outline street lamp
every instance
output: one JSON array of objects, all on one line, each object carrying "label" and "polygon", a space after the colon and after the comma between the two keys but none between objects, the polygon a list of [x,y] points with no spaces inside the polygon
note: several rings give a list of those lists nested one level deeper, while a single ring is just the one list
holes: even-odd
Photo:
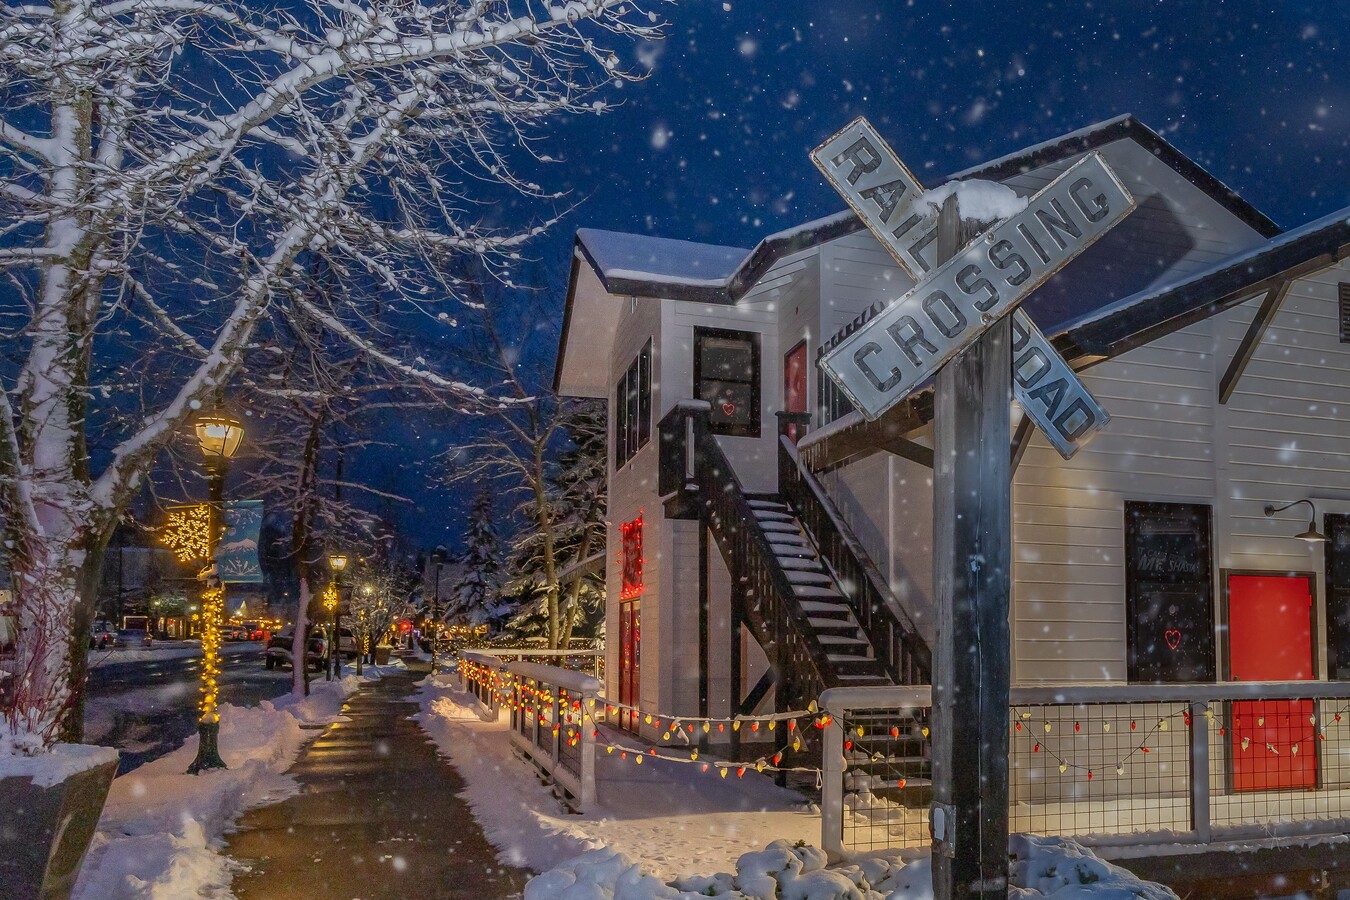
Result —
[{"label": "street lamp", "polygon": [[339,623],[340,619],[340,599],[342,574],[347,566],[348,560],[347,555],[337,552],[329,553],[328,559],[329,565],[334,574],[333,588],[334,592],[334,601],[331,608],[332,614],[332,645],[330,650],[331,670],[330,678],[341,678],[341,656]]},{"label": "street lamp", "polygon": [[224,588],[217,569],[215,557],[223,526],[223,490],[229,463],[243,441],[244,429],[238,421],[220,414],[200,417],[195,424],[195,433],[204,457],[209,483],[207,553],[205,573],[206,585],[202,600],[202,645],[203,651],[200,713],[198,725],[199,745],[196,757],[188,770],[189,775],[226,766],[219,753],[218,681],[220,673],[220,626],[224,602]]}]

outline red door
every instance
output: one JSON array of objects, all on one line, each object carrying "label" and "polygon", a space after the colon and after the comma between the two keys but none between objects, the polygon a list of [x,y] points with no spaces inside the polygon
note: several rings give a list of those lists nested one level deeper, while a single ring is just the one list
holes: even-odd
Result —
[{"label": "red door", "polygon": [[[801,341],[785,355],[784,368],[784,405],[787,412],[808,412],[807,361],[807,341]],[[798,438],[798,430],[795,425],[789,425],[788,437],[795,443]]]},{"label": "red door", "polygon": [[[1230,670],[1233,681],[1284,681],[1313,679],[1311,585],[1307,576],[1233,575],[1228,580]],[[1312,700],[1234,701],[1230,708],[1233,787],[1237,791],[1316,787],[1317,768],[1315,708]]]},{"label": "red door", "polygon": [[620,644],[619,699],[621,706],[619,713],[619,726],[636,732],[638,721],[637,709],[640,704],[640,599],[620,602]]}]

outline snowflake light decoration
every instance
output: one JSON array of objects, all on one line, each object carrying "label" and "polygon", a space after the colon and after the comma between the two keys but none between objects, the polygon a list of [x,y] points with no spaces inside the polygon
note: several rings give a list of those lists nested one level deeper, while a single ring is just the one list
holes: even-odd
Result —
[{"label": "snowflake light decoration", "polygon": [[180,508],[170,511],[168,521],[161,532],[161,542],[172,550],[179,561],[183,563],[207,559],[210,552],[210,510],[208,504],[200,504]]}]

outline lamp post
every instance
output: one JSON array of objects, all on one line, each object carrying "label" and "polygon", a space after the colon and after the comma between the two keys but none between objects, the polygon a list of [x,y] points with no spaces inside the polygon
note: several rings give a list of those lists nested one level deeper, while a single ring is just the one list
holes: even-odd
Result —
[{"label": "lamp post", "polygon": [[189,775],[226,766],[218,750],[219,723],[218,698],[220,627],[224,601],[224,589],[216,564],[215,556],[223,526],[223,490],[229,463],[242,442],[244,431],[239,422],[224,416],[212,415],[199,418],[195,425],[195,433],[204,457],[209,483],[207,554],[204,574],[206,585],[202,600],[202,642],[203,654],[198,727],[199,745],[196,757],[188,770]]},{"label": "lamp post", "polygon": [[340,613],[341,579],[348,562],[346,554],[335,552],[329,554],[328,559],[330,567],[334,574],[333,586],[334,596],[331,609],[332,613],[332,642],[330,652],[331,667],[332,671],[329,678],[341,678]]}]

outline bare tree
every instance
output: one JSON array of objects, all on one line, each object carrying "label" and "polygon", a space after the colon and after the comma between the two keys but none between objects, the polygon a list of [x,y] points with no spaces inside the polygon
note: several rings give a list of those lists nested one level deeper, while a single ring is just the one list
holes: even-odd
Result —
[{"label": "bare tree", "polygon": [[[483,208],[507,190],[545,197],[511,165],[552,117],[604,109],[593,87],[625,75],[603,40],[657,37],[657,19],[633,0],[457,0],[439,5],[407,0],[314,0],[283,7],[230,0],[56,0],[0,7],[0,73],[10,117],[0,121],[0,262],[19,298],[4,334],[20,357],[0,393],[0,500],[10,540],[18,619],[17,653],[4,706],[4,743],[33,753],[55,741],[84,681],[84,645],[101,553],[114,524],[173,437],[245,367],[261,323],[287,308],[303,310],[322,330],[395,369],[468,399],[480,393],[392,350],[366,309],[294,289],[315,257],[346,279],[363,278],[410,315],[439,316],[432,298],[455,294],[438,276],[444,258],[465,253],[504,262],[548,222],[514,231],[487,227]],[[152,343],[155,378],[146,379]],[[128,394],[144,405],[130,414]]]},{"label": "bare tree", "polygon": [[411,572],[399,566],[391,559],[384,556],[359,569],[351,588],[348,619],[358,650],[357,673],[361,673],[362,658],[371,652],[375,643],[388,634],[400,620],[411,618],[416,612],[409,598],[415,578]]},{"label": "bare tree", "polygon": [[[478,327],[483,339],[478,363],[494,372],[503,386],[503,395],[515,402],[479,403],[478,409],[486,422],[472,437],[449,451],[447,457],[452,482],[493,484],[502,494],[516,498],[515,518],[527,524],[518,541],[525,541],[535,561],[525,585],[519,572],[506,573],[529,598],[542,604],[549,647],[557,650],[571,634],[573,609],[580,596],[580,584],[565,592],[563,578],[580,553],[603,551],[603,525],[598,543],[592,534],[573,542],[572,511],[561,501],[558,477],[558,459],[570,440],[569,427],[592,427],[597,418],[593,403],[562,398],[549,389],[547,376],[530,368],[530,355],[504,338],[498,319],[499,305],[482,298]],[[600,521],[604,493],[595,499],[594,520]],[[603,413],[597,417],[603,432]]]}]

